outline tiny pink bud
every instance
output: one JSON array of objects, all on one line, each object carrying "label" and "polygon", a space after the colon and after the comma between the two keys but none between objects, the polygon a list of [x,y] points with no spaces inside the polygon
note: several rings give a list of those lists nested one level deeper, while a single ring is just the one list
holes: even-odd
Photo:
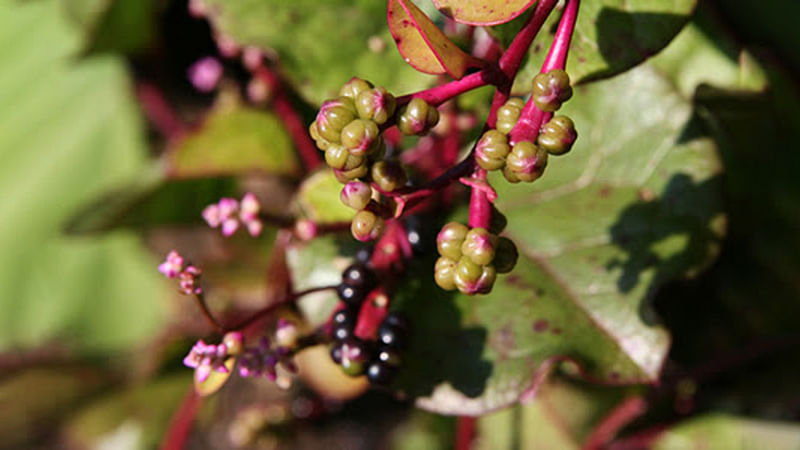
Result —
[{"label": "tiny pink bud", "polygon": [[233,58],[238,54],[240,49],[238,45],[231,37],[224,35],[216,35],[216,41],[218,49],[220,53],[223,57],[229,58]]},{"label": "tiny pink bud", "polygon": [[223,68],[220,62],[215,58],[210,56],[201,59],[194,63],[188,70],[188,76],[190,81],[197,90],[203,92],[210,92],[215,89],[222,76]]},{"label": "tiny pink bud", "polygon": [[240,204],[240,217],[244,222],[251,221],[256,219],[260,210],[260,203],[254,194],[247,192],[243,197]]},{"label": "tiny pink bud", "polygon": [[317,236],[318,231],[318,227],[313,221],[306,219],[301,219],[296,222],[295,227],[295,233],[301,240],[308,241],[312,239]]},{"label": "tiny pink bud", "polygon": [[239,204],[237,200],[229,197],[224,197],[219,200],[218,204],[220,216],[221,220],[225,220],[235,215],[239,208]]},{"label": "tiny pink bud", "polygon": [[204,0],[190,0],[188,6],[189,14],[193,17],[197,18],[201,18],[205,16],[207,12],[207,8],[205,4]]},{"label": "tiny pink bud", "polygon": [[207,206],[202,212],[202,216],[211,228],[215,228],[219,226],[221,222],[221,218],[220,209],[217,204],[213,204]]},{"label": "tiny pink bud", "polygon": [[266,103],[270,99],[271,93],[270,88],[264,81],[257,77],[253,77],[248,83],[246,89],[247,98],[253,103],[258,104]]},{"label": "tiny pink bud", "polygon": [[239,226],[239,222],[236,218],[232,218],[226,220],[222,222],[222,232],[223,236],[228,237],[234,234],[237,230]]},{"label": "tiny pink bud", "polygon": [[261,63],[262,58],[262,54],[261,50],[256,47],[248,46],[244,48],[242,56],[242,62],[245,68],[251,71],[255,70]]},{"label": "tiny pink bud", "polygon": [[179,255],[176,250],[171,250],[168,254],[164,262],[158,266],[158,271],[164,275],[169,278],[175,278],[181,271],[183,267],[184,262],[184,258]]},{"label": "tiny pink bud", "polygon": [[249,234],[253,237],[258,237],[261,233],[263,229],[263,225],[261,221],[257,219],[246,222],[246,226]]}]

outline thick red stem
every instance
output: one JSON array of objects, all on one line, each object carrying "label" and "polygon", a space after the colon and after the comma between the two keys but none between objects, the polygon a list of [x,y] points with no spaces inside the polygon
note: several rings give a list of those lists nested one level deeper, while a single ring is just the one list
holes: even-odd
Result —
[{"label": "thick red stem", "polygon": [[185,448],[196,416],[202,404],[202,399],[196,392],[193,386],[190,387],[171,419],[170,423],[160,447],[161,450],[181,450]]},{"label": "thick red stem", "polygon": [[[491,204],[484,190],[472,187],[471,194],[469,212],[469,226],[472,228],[481,228],[488,229],[491,218]],[[481,180],[486,180],[486,171],[477,167],[472,177]]]},{"label": "thick red stem", "polygon": [[254,69],[254,75],[256,76],[269,86],[271,92],[274,92],[272,106],[275,112],[284,125],[292,139],[307,170],[311,171],[317,168],[322,162],[319,152],[311,139],[306,126],[301,117],[294,107],[277,75],[263,65],[260,65]]},{"label": "thick red stem", "polygon": [[475,435],[475,426],[476,418],[471,416],[459,416],[457,420],[456,436],[455,437],[454,450],[471,450]]},{"label": "thick red stem", "polygon": [[137,96],[146,116],[150,122],[158,131],[163,136],[169,141],[174,141],[184,134],[186,129],[183,123],[178,119],[177,115],[160,90],[154,85],[148,82],[141,81],[136,84],[136,90]]},{"label": "thick red stem", "polygon": [[625,399],[612,410],[594,429],[584,442],[583,450],[598,450],[610,443],[619,431],[646,412],[647,408],[647,403],[642,397],[634,396]]}]

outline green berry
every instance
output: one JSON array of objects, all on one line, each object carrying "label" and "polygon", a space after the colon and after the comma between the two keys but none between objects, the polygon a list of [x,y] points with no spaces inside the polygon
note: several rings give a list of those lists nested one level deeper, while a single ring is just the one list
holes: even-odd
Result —
[{"label": "green berry", "polygon": [[496,130],[488,130],[480,139],[476,147],[476,161],[479,166],[486,170],[496,170],[502,168],[505,164],[505,159],[510,151],[507,138],[505,135]]},{"label": "green berry", "polygon": [[377,149],[380,132],[376,123],[372,120],[356,119],[345,126],[342,130],[340,136],[342,145],[349,149],[352,154],[357,155],[363,155],[372,152]]},{"label": "green berry", "polygon": [[499,108],[497,112],[496,130],[504,134],[508,134],[516,124],[519,119],[522,110],[524,106],[523,100],[519,98],[510,98],[504,105]]},{"label": "green berry", "polygon": [[343,372],[348,375],[354,377],[363,374],[370,357],[370,351],[366,343],[354,338],[348,338],[343,343],[341,347],[340,358],[340,362]]},{"label": "green berry", "polygon": [[505,237],[500,237],[498,241],[493,264],[498,273],[507,273],[511,271],[516,264],[518,257],[518,252],[514,242]]},{"label": "green berry", "polygon": [[398,130],[407,135],[424,135],[438,123],[439,117],[439,113],[436,108],[428,104],[425,100],[418,98],[413,98],[409,103],[401,108],[397,121]]},{"label": "green berry", "polygon": [[383,232],[385,224],[382,218],[371,211],[367,210],[360,210],[354,217],[351,226],[351,232],[355,239],[363,242],[373,240],[380,236]]},{"label": "green berry", "polygon": [[457,261],[443,256],[437,259],[435,266],[434,278],[437,285],[446,290],[452,290],[456,288],[454,277],[455,273],[455,268],[457,264]]},{"label": "green berry", "polygon": [[362,178],[366,176],[368,172],[368,168],[367,164],[363,164],[359,166],[349,170],[334,170],[334,174],[339,182],[344,183],[360,178]]},{"label": "green berry", "polygon": [[336,169],[343,169],[346,164],[348,159],[350,155],[348,149],[340,145],[336,144],[331,144],[325,151],[325,158],[326,162],[331,168]]},{"label": "green berry", "polygon": [[531,182],[539,178],[542,174],[547,163],[547,153],[544,149],[536,147],[536,145],[528,141],[521,141],[514,145],[511,152],[506,159],[506,168],[511,172],[521,181]]},{"label": "green berry", "polygon": [[339,143],[342,129],[353,120],[356,118],[356,110],[352,99],[345,97],[339,97],[323,103],[316,118],[316,127],[319,136],[333,143]]},{"label": "green berry", "polygon": [[309,127],[309,133],[319,149],[323,151],[327,149],[331,144],[329,141],[321,137],[318,130],[316,121],[313,121]]},{"label": "green berry", "polygon": [[391,161],[379,161],[373,164],[371,171],[371,175],[372,179],[383,192],[391,192],[403,187],[407,181],[407,176],[405,171],[399,163]]},{"label": "green berry", "polygon": [[476,227],[470,230],[467,234],[462,244],[461,249],[462,255],[469,257],[474,263],[481,266],[490,264],[494,258],[497,244],[498,238],[483,228]]},{"label": "green berry", "polygon": [[551,154],[556,155],[561,155],[568,152],[577,138],[577,133],[573,122],[569,117],[561,115],[556,115],[543,126],[537,140],[537,144]]},{"label": "green berry", "polygon": [[437,236],[437,248],[440,255],[447,257],[457,262],[462,257],[461,246],[466,236],[469,231],[468,227],[460,223],[454,222],[450,222],[443,227]]},{"label": "green berry", "polygon": [[487,265],[482,267],[482,271],[481,275],[475,285],[475,293],[486,294],[490,292],[496,279],[496,270],[493,265]]},{"label": "green berry", "polygon": [[340,198],[343,204],[356,210],[361,210],[365,208],[371,199],[372,194],[372,190],[368,184],[358,181],[350,181],[341,189]]},{"label": "green berry", "polygon": [[460,284],[467,283],[467,284],[474,283],[479,279],[482,273],[482,266],[475,263],[472,259],[465,255],[460,258],[455,268],[455,273],[454,275],[457,286]]},{"label": "green berry", "polygon": [[569,77],[565,71],[560,69],[555,69],[548,72],[539,74],[534,77],[532,85],[532,99],[537,107],[542,111],[549,112],[553,112],[559,109],[564,102],[571,98],[572,94]]},{"label": "green berry", "polygon": [[375,88],[361,91],[355,99],[355,107],[360,118],[374,121],[377,125],[381,125],[387,121],[394,113],[396,108],[396,101],[393,95],[387,92],[385,88],[380,86]]},{"label": "green berry", "polygon": [[342,87],[339,92],[339,95],[351,98],[351,99],[355,100],[361,92],[371,89],[374,87],[369,81],[364,80],[357,77],[353,77],[344,85]]},{"label": "green berry", "polygon": [[521,181],[511,169],[507,166],[505,166],[502,170],[503,175],[506,179],[508,181],[511,183],[515,184],[520,182]]}]

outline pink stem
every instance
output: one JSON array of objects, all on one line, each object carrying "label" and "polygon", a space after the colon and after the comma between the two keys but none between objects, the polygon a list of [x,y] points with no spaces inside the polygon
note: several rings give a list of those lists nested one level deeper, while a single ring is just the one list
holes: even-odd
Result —
[{"label": "pink stem", "polygon": [[209,323],[216,332],[223,332],[224,328],[218,320],[216,319],[208,306],[203,293],[193,295],[198,306],[201,310],[204,316]]},{"label": "pink stem", "polygon": [[584,442],[583,450],[598,450],[606,447],[621,429],[646,412],[648,407],[647,403],[642,397],[634,396],[625,399],[612,410],[594,429]]},{"label": "pink stem", "polygon": [[146,116],[154,127],[169,141],[174,141],[184,134],[185,130],[184,124],[178,119],[177,115],[160,90],[154,85],[148,82],[142,81],[136,84],[136,90],[137,96]]},{"label": "pink stem", "polygon": [[473,89],[493,83],[494,79],[491,75],[492,70],[488,68],[477,72],[467,75],[460,79],[456,80],[415,93],[403,96],[397,98],[397,105],[402,105],[407,103],[413,98],[421,98],[431,105],[438,106],[448,100]]},{"label": "pink stem", "polygon": [[336,289],[337,286],[323,286],[308,289],[285,296],[283,299],[276,301],[265,307],[257,311],[252,315],[244,320],[230,327],[227,327],[226,330],[241,330],[254,323],[259,319],[264,317],[281,306],[289,303],[309,294],[321,291]]},{"label": "pink stem", "polygon": [[288,131],[292,139],[307,170],[311,171],[317,168],[322,162],[319,152],[310,137],[307,128],[304,123],[298,112],[296,111],[277,76],[271,70],[260,64],[254,71],[254,75],[258,77],[269,86],[271,91],[274,92],[273,105],[273,109]]},{"label": "pink stem", "polygon": [[[580,0],[568,0],[564,13],[560,22],[552,45],[542,66],[541,73],[545,73],[554,69],[565,69],[567,56],[579,9]],[[553,114],[538,109],[531,98],[524,106],[517,124],[510,134],[510,141],[512,145],[517,142],[526,141],[535,142],[542,125],[549,121]]]},{"label": "pink stem", "polygon": [[457,420],[457,426],[454,446],[454,450],[468,450],[472,449],[476,432],[475,427],[476,421],[475,417],[469,416],[459,416]]},{"label": "pink stem", "polygon": [[171,420],[163,440],[160,446],[160,450],[181,450],[185,448],[195,419],[202,403],[202,398],[196,392],[193,386],[190,387],[174,414]]},{"label": "pink stem", "polygon": [[[469,212],[469,226],[472,228],[481,228],[488,229],[491,218],[491,204],[487,196],[485,191],[472,187],[471,194]],[[486,180],[486,171],[477,166],[472,177],[481,180]]]}]

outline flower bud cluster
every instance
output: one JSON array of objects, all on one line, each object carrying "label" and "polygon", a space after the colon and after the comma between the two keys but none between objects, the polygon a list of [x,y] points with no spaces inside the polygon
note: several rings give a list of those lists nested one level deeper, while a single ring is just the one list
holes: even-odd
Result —
[{"label": "flower bud cluster", "polygon": [[198,282],[202,272],[199,268],[190,264],[185,264],[185,260],[177,251],[173,250],[168,253],[164,262],[159,265],[158,271],[168,278],[179,278],[180,291],[184,294],[189,295],[199,295],[203,292]]},{"label": "flower bud cluster", "polygon": [[477,227],[471,229],[461,223],[451,222],[444,226],[437,236],[437,248],[440,256],[435,265],[435,283],[447,291],[456,289],[468,295],[490,293],[498,273],[506,273],[512,270],[517,261],[517,252],[513,242],[506,238],[498,236],[483,228]]},{"label": "flower bud cluster", "polygon": [[248,192],[242,197],[241,201],[227,197],[220,199],[218,203],[209,205],[203,210],[202,215],[205,220],[211,228],[215,228],[220,227],[223,236],[228,237],[234,234],[241,226],[245,227],[250,235],[254,237],[259,236],[263,229],[263,222],[259,219],[260,207],[260,203],[253,193]]},{"label": "flower bud cluster", "polygon": [[212,372],[229,373],[229,369],[226,365],[229,359],[234,357],[242,351],[242,334],[237,332],[226,333],[222,343],[218,344],[206,344],[203,340],[199,340],[192,348],[189,354],[184,358],[183,362],[185,366],[195,369],[195,376],[197,381],[202,383],[209,377]]}]

